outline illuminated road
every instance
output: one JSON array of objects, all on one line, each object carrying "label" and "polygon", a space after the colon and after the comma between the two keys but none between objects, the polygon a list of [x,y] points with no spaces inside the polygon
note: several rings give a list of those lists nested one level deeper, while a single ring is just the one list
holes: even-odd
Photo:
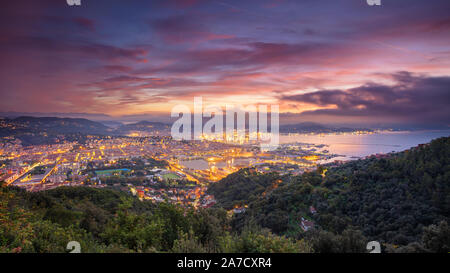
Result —
[{"label": "illuminated road", "polygon": [[[49,171],[45,175],[41,180],[39,184],[41,184],[45,183],[45,180],[57,169],[58,165],[61,161],[62,160],[58,160],[55,164],[55,166]],[[34,184],[31,188],[31,190],[32,192],[35,186]]]},{"label": "illuminated road", "polygon": [[14,183],[19,180],[25,175],[36,167],[40,165],[39,161],[38,163],[36,163],[29,167],[19,175],[18,174],[17,178],[6,184],[9,185],[10,185]]},{"label": "illuminated road", "polygon": [[126,156],[127,155],[119,145],[118,148],[123,154],[124,155]]},{"label": "illuminated road", "polygon": [[45,182],[45,181],[48,177],[49,176],[56,170],[59,162],[57,162],[53,168],[48,172],[47,173],[42,179],[40,183],[41,183],[41,184]]}]

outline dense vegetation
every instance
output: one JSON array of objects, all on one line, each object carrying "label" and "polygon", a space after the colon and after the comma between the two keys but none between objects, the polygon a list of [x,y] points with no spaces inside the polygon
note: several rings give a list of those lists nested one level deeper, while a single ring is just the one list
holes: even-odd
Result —
[{"label": "dense vegetation", "polygon": [[[304,233],[299,227],[301,217],[314,221],[317,226],[316,235],[328,236],[330,242],[333,234],[339,236],[350,229],[357,229],[369,240],[381,241],[389,251],[450,251],[450,237],[448,225],[450,210],[450,138],[442,138],[433,141],[428,145],[391,155],[387,158],[358,160],[325,171],[323,166],[314,171],[295,177],[285,177],[278,188],[250,203],[246,213],[237,216],[234,221],[234,227],[239,228],[246,223],[253,221],[277,234],[282,234],[297,238],[307,238],[311,232]],[[439,244],[435,243],[431,249],[429,243],[431,230],[443,237]],[[311,205],[317,209],[317,213],[312,214],[309,209]],[[234,202],[232,199],[220,200],[220,203]],[[240,185],[236,183],[233,187],[239,189]],[[228,198],[219,194],[217,198]],[[331,246],[327,251],[334,251]]]},{"label": "dense vegetation", "polygon": [[[261,174],[252,169],[243,169],[212,185],[208,191],[214,194],[218,202],[215,208],[195,210],[183,208],[165,203],[155,204],[146,201],[142,202],[123,192],[106,189],[96,189],[85,187],[64,187],[37,193],[29,193],[13,187],[0,186],[0,252],[64,252],[68,241],[80,241],[83,252],[364,252],[368,241],[375,240],[382,243],[383,252],[450,252],[450,228],[448,224],[450,211],[450,138],[440,138],[426,145],[380,159],[372,158],[350,162],[334,168],[320,167],[315,171],[298,176],[280,176],[275,173]],[[236,206],[248,205],[247,211],[229,217],[226,211]],[[315,227],[305,232],[300,226],[302,219],[315,223]]]},{"label": "dense vegetation", "polygon": [[221,180],[220,182],[211,184],[208,189],[208,193],[214,195],[218,201],[218,205],[229,210],[236,205],[241,206],[258,199],[260,195],[264,193],[270,186],[274,184],[278,177],[279,176],[275,173],[263,175],[256,172],[252,169],[242,169],[229,175]]},{"label": "dense vegetation", "polygon": [[186,209],[165,203],[156,205],[146,201],[142,202],[124,192],[83,187],[63,187],[43,192],[29,193],[16,188],[2,185],[0,189],[0,252],[65,252],[68,241],[80,241],[82,252],[309,252],[310,248],[304,241],[285,238],[254,227],[249,227],[239,234],[232,232],[229,219],[223,209],[194,210]]}]

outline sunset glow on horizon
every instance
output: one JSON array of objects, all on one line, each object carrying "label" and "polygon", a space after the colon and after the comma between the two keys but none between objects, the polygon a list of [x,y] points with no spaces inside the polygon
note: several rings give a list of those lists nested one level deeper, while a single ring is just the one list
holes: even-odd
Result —
[{"label": "sunset glow on horizon", "polygon": [[63,0],[46,0],[42,1],[8,1],[1,10],[0,53],[2,64],[0,68],[1,96],[0,106],[3,112],[44,113],[73,113],[104,114],[114,117],[134,115],[168,115],[175,104],[192,104],[194,96],[201,96],[206,103],[222,105],[229,104],[279,104],[281,113],[292,116],[293,120],[355,123],[378,122],[434,123],[449,126],[450,48],[450,3],[446,1],[383,1],[382,6],[370,6],[364,1],[304,1],[276,0],[254,1],[177,0],[163,1],[83,1],[80,7],[71,7]]}]

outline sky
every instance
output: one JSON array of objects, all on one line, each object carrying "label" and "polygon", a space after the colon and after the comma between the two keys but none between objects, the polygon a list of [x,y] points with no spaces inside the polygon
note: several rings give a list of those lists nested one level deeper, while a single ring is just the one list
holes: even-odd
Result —
[{"label": "sky", "polygon": [[178,104],[192,105],[195,96],[202,96],[204,104],[279,104],[282,120],[289,123],[310,121],[324,123],[357,124],[433,124],[441,126],[450,126],[450,0],[381,0],[382,6],[369,6],[365,0],[155,0],[81,0],[81,6],[68,6],[65,0],[18,0],[4,2],[0,11],[0,112],[49,113],[81,113],[110,116],[115,118],[134,117],[138,119],[157,117],[169,117],[172,107]]}]

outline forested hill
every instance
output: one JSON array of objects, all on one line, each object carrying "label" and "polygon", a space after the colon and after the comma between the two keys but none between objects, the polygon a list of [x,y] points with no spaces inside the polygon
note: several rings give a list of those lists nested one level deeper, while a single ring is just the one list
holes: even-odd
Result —
[{"label": "forested hill", "polygon": [[1,122],[8,124],[16,130],[22,129],[23,130],[27,130],[31,132],[35,132],[44,131],[48,133],[56,133],[60,134],[69,133],[78,133],[101,134],[108,134],[108,127],[100,123],[92,121],[87,119],[77,118],[68,118],[46,117],[26,117],[25,116],[12,119],[6,119]]},{"label": "forested hill", "polygon": [[[244,169],[215,184],[211,189],[223,208],[247,205],[247,210],[230,218],[225,210],[221,208],[200,209],[184,208],[165,203],[153,204],[148,201],[141,202],[130,194],[108,189],[96,189],[85,187],[63,187],[47,191],[31,193],[0,183],[0,252],[64,252],[68,241],[80,241],[83,252],[317,252],[366,252],[366,242],[373,240],[381,242],[384,252],[450,252],[450,229],[448,223],[450,215],[450,138],[440,138],[427,145],[381,159],[374,158],[349,162],[339,167],[326,169],[322,168],[299,176],[280,176],[274,173],[261,174],[251,169]],[[305,232],[300,226],[302,218],[315,227]]]},{"label": "forested hill", "polygon": [[[353,227],[360,230],[368,239],[380,241],[391,247],[409,246],[403,251],[415,251],[426,248],[423,238],[424,227],[443,222],[440,228],[446,230],[445,240],[441,238],[450,248],[450,235],[447,223],[450,215],[450,137],[433,140],[430,144],[420,146],[404,152],[393,154],[386,158],[372,158],[349,162],[339,167],[326,169],[320,166],[317,171],[289,177],[271,177],[273,181],[280,178],[284,181],[275,189],[257,198],[249,198],[247,211],[235,217],[235,228],[241,226],[245,223],[254,222],[277,233],[297,237],[307,236],[299,227],[301,216],[315,223],[315,230],[336,234],[340,234],[346,229]],[[229,200],[233,195],[226,194],[230,191],[220,186],[221,182],[213,188],[221,188],[220,192],[215,191],[219,204],[227,204],[237,201],[241,203],[246,200]],[[248,176],[244,179],[235,179],[236,183],[231,183],[225,178],[225,183],[235,190],[240,188],[249,196],[262,191],[252,191],[240,184],[253,179]],[[259,175],[255,175],[255,181],[264,180]],[[318,213],[312,214],[310,210],[312,205]]]},{"label": "forested hill", "polygon": [[38,145],[59,143],[62,139],[70,141],[79,141],[85,135],[100,135],[104,136],[112,134],[113,132],[110,128],[100,123],[85,119],[77,118],[38,117],[24,117],[26,116],[13,119],[0,119],[0,139],[3,141],[9,141],[12,139],[19,139],[22,143],[22,145]]},{"label": "forested hill", "polygon": [[46,191],[32,193],[13,187],[9,187],[0,182],[0,253],[8,252],[19,253],[33,252],[37,253],[58,252],[67,252],[66,247],[69,241],[80,241],[82,252],[181,252],[185,253],[218,252],[308,252],[312,251],[305,241],[275,235],[266,230],[250,229],[238,234],[231,230],[230,221],[224,209],[195,210],[165,203],[154,204],[149,201],[141,201],[127,193],[109,189],[99,189],[84,187],[62,187]]},{"label": "forested hill", "polygon": [[261,174],[252,169],[242,169],[229,175],[221,180],[220,183],[214,183],[209,186],[208,193],[217,196],[218,206],[222,207],[226,209],[230,209],[236,206],[240,207],[257,200],[260,196],[265,194],[266,190],[270,189],[271,185],[275,185],[279,181],[279,177],[276,173],[266,174]]}]

